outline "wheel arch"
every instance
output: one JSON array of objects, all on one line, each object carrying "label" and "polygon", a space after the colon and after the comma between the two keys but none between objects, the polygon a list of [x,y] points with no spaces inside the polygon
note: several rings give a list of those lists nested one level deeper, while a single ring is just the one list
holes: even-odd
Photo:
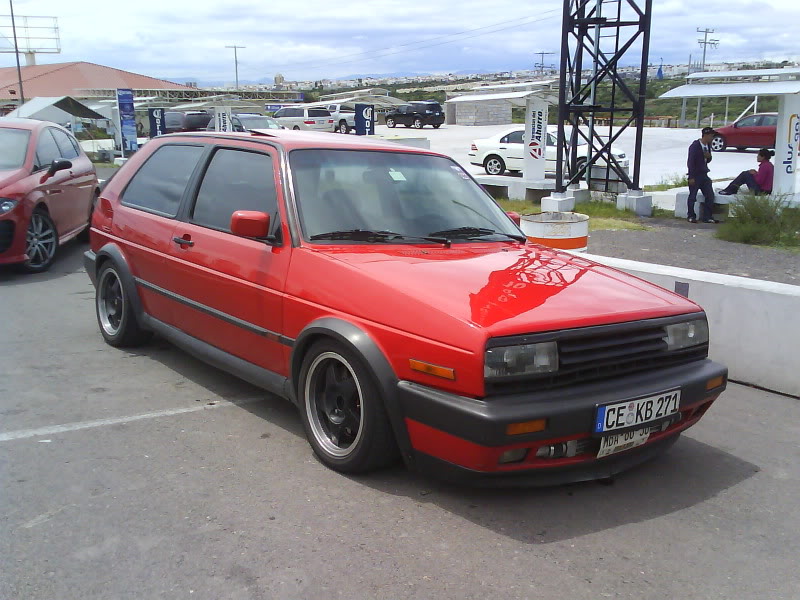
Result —
[{"label": "wheel arch", "polygon": [[356,324],[334,317],[324,317],[308,324],[302,331],[293,345],[290,363],[290,373],[289,380],[293,399],[299,406],[298,376],[307,352],[316,341],[330,339],[337,341],[361,357],[373,376],[374,382],[379,388],[395,439],[405,462],[409,465],[412,458],[411,445],[397,393],[398,378],[385,355],[373,338]]},{"label": "wheel arch", "polygon": [[106,263],[111,262],[115,265],[126,294],[130,302],[139,323],[143,322],[144,311],[143,307],[136,283],[128,262],[119,246],[113,243],[107,243],[96,253],[95,270],[93,281],[97,281],[97,275]]}]

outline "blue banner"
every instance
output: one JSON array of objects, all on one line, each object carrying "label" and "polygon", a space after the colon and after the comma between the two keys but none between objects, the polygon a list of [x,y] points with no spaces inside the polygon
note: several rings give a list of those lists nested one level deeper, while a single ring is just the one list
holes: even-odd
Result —
[{"label": "blue banner", "polygon": [[356,135],[375,135],[375,114],[374,105],[368,104],[355,104],[355,125]]},{"label": "blue banner", "polygon": [[164,115],[165,109],[161,108],[150,108],[148,111],[150,130],[150,137],[153,138],[165,134],[165,126]]},{"label": "blue banner", "polygon": [[134,95],[132,89],[117,89],[117,103],[118,105],[123,156],[126,152],[131,153],[135,152],[138,148],[137,137],[137,132],[134,107]]}]

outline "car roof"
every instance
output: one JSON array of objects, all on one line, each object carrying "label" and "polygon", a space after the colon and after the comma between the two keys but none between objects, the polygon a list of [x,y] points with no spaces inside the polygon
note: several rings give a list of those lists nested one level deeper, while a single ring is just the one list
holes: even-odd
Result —
[{"label": "car roof", "polygon": [[2,117],[0,120],[0,127],[31,130],[35,130],[47,126],[56,126],[62,128],[55,123],[34,119],[11,117]]},{"label": "car roof", "polygon": [[370,150],[425,154],[439,156],[446,155],[425,149],[403,146],[399,144],[368,136],[346,136],[336,135],[330,132],[320,132],[300,130],[272,129],[257,129],[246,132],[191,132],[171,134],[163,136],[159,136],[159,140],[186,138],[217,138],[227,140],[236,139],[244,141],[269,141],[282,147],[287,151],[295,149],[311,149]]}]

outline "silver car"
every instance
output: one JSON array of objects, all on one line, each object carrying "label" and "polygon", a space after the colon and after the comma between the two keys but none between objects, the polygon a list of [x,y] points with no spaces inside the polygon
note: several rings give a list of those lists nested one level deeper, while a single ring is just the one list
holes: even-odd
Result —
[{"label": "silver car", "polygon": [[298,106],[296,107],[288,106],[280,109],[274,113],[273,118],[284,127],[288,129],[299,130],[332,131],[334,122],[329,110],[322,108],[309,108]]}]

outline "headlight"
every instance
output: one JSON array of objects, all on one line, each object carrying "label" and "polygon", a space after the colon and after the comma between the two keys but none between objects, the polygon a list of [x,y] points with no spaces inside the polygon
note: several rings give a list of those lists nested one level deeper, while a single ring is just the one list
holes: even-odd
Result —
[{"label": "headlight", "polygon": [[555,341],[533,344],[492,348],[486,350],[484,373],[485,377],[489,378],[552,373],[558,370],[558,354],[557,345]]},{"label": "headlight", "polygon": [[17,202],[18,201],[4,198],[0,198],[0,215],[3,215],[13,210],[17,206]]},{"label": "headlight", "polygon": [[695,320],[672,324],[665,327],[666,335],[663,339],[667,342],[668,350],[673,351],[708,343],[709,339],[709,331],[706,319],[697,319]]},{"label": "headlight", "polygon": [[626,158],[626,157],[625,153],[620,153],[616,156],[620,159],[622,159]]}]

